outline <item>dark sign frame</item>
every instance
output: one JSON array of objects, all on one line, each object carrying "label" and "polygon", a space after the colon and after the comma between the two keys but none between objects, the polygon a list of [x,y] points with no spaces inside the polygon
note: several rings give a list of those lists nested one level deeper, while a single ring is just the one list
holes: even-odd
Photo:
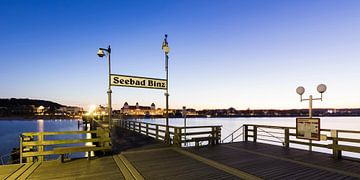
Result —
[{"label": "dark sign frame", "polygon": [[[313,140],[320,141],[320,129],[321,131],[320,126],[320,118],[296,118],[296,138],[301,139]],[[314,120],[318,121],[316,123],[318,124],[317,129],[317,133],[316,133],[314,138],[312,138],[314,133],[311,133],[311,138],[308,138],[304,137],[304,135],[301,136],[299,133],[299,125],[298,127],[299,120]]]}]

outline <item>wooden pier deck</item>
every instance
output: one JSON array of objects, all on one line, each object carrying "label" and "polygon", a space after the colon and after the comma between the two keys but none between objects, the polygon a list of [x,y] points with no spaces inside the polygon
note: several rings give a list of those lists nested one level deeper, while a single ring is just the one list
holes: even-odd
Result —
[{"label": "wooden pier deck", "polygon": [[58,161],[48,161],[14,165],[0,166],[0,178],[5,179],[117,179],[229,179],[360,179],[360,160],[347,158],[338,160],[331,158],[329,154],[326,154],[295,149],[286,149],[282,147],[266,144],[251,142],[239,142],[241,143],[223,144],[213,146],[182,148],[159,146],[146,147],[143,149],[129,150],[116,155],[96,158],[92,160],[81,159],[77,159],[62,163]]}]

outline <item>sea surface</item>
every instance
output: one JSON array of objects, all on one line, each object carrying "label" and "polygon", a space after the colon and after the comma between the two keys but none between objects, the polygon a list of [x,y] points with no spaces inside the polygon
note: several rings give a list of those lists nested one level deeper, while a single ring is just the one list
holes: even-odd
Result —
[{"label": "sea surface", "polygon": [[[0,160],[0,165],[4,161],[6,162],[8,158],[8,154],[11,152],[12,148],[19,148],[19,135],[23,132],[34,132],[57,131],[72,131],[83,130],[84,128],[81,120],[70,119],[68,120],[22,120],[0,120],[0,156],[2,157]],[[187,126],[216,125],[222,125],[222,139],[244,124],[272,125],[275,126],[285,126],[296,127],[296,118],[270,118],[265,118],[187,118],[186,120]],[[330,129],[353,130],[360,131],[360,117],[321,117],[321,129]],[[46,139],[76,139],[85,138],[85,134],[81,135],[70,135],[53,137],[49,137]],[[170,125],[177,126],[184,126],[184,118],[174,118],[169,120]],[[165,124],[165,119],[161,118],[159,119],[139,119],[137,120],[142,121],[160,124]],[[348,153],[345,152],[342,154],[355,157],[360,157],[360,153]],[[330,150],[329,150],[315,148],[312,150],[330,153]],[[74,157],[84,156],[84,153],[76,153],[71,156]],[[350,137],[360,139],[360,134],[355,135],[349,134]],[[306,149],[308,147],[296,146],[297,145],[291,147]],[[322,142],[326,144],[330,142]],[[360,143],[355,145],[360,146]]]},{"label": "sea surface", "polygon": [[[9,158],[9,154],[13,148],[18,148],[19,144],[20,134],[24,132],[35,132],[58,131],[72,131],[83,130],[82,120],[71,119],[53,120],[22,120],[0,120],[0,140],[1,144],[0,147],[0,164],[6,163]],[[78,139],[85,138],[87,134],[79,134],[77,135],[67,135],[55,136],[51,137],[46,135],[45,140],[66,139]],[[83,157],[85,153],[75,153],[70,157]],[[51,159],[56,157],[52,156]]]}]

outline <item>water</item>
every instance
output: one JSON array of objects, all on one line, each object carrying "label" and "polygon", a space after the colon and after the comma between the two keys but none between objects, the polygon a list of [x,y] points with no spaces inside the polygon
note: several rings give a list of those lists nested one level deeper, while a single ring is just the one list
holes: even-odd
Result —
[{"label": "water", "polygon": [[[81,122],[79,127],[78,122],[82,120],[75,120],[67,119],[65,120],[0,120],[0,143],[1,141],[0,150],[0,156],[4,156],[2,159],[6,163],[9,157],[7,154],[9,154],[13,148],[19,148],[19,135],[24,132],[34,132],[57,131],[75,131],[84,129]],[[55,139],[76,139],[85,138],[85,134],[80,134],[78,135],[70,135],[60,136],[46,137],[46,140]],[[85,153],[74,153],[71,157],[83,157]],[[1,158],[0,162],[1,163]]]}]

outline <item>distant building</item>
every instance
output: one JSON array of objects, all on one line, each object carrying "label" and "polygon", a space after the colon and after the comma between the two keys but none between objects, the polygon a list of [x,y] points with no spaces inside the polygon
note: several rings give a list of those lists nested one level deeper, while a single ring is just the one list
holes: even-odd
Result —
[{"label": "distant building", "polygon": [[61,115],[82,115],[83,111],[84,112],[83,108],[79,107],[65,106],[63,107],[61,107],[56,110],[56,114]]},{"label": "distant building", "polygon": [[157,110],[155,104],[153,103],[149,106],[140,106],[138,102],[135,106],[130,106],[126,101],[121,109],[121,113],[127,115],[145,116],[148,115],[162,115],[166,112],[165,111],[159,108]]}]

